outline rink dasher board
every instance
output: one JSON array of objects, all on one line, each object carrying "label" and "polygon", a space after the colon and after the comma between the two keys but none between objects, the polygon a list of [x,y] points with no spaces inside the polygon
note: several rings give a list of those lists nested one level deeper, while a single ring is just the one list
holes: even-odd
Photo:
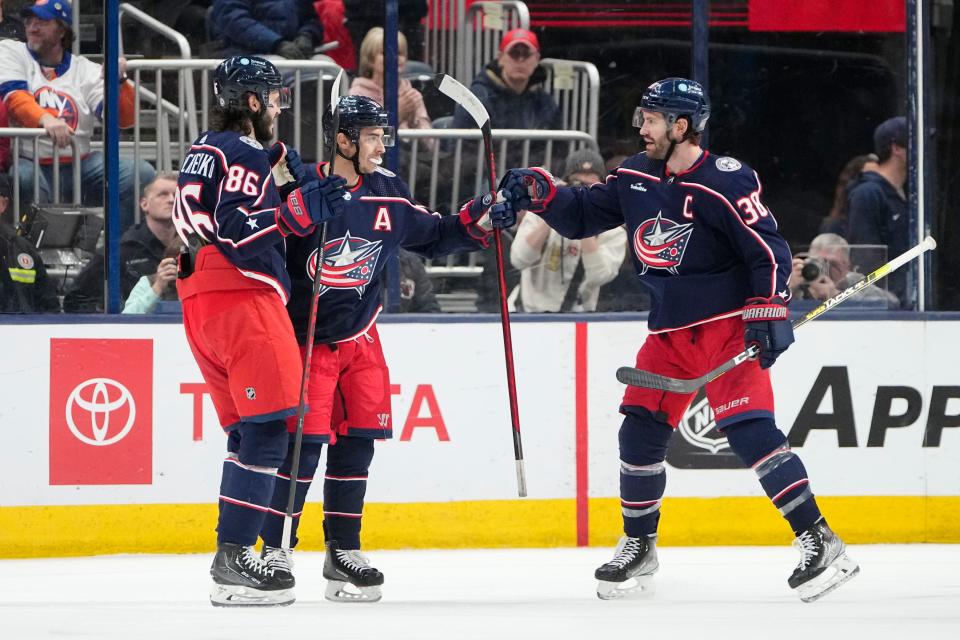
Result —
[{"label": "rink dasher board", "polygon": [[[619,403],[624,387],[613,378],[616,367],[630,363],[647,333],[642,322],[516,322],[513,331],[520,413],[530,498],[517,501],[500,328],[494,322],[381,323],[380,330],[393,382],[393,440],[379,443],[368,489],[365,537],[373,520],[386,547],[409,538],[414,546],[445,546],[459,536],[486,546],[502,546],[478,532],[494,520],[513,522],[520,547],[605,540],[615,533],[617,520]],[[36,526],[52,550],[73,522],[182,521],[173,528],[154,525],[157,540],[198,528],[209,538],[225,441],[208,396],[198,395],[203,382],[178,324],[0,325],[0,338],[8,348],[0,364],[0,421],[18,434],[0,447],[0,546],[37,539]],[[808,467],[814,492],[835,504],[836,517],[863,524],[879,541],[960,540],[960,391],[955,371],[958,321],[817,322],[806,328],[772,371],[779,423]],[[705,401],[698,399],[670,450],[666,509],[693,515],[671,525],[677,541],[687,545],[701,540],[702,515],[739,525],[770,508],[752,472],[739,468],[713,426]],[[887,540],[872,513],[893,504],[911,526],[890,527]],[[430,535],[390,536],[413,522],[431,529]],[[147,532],[137,534],[144,549],[167,549]],[[753,545],[779,542],[765,533]],[[310,502],[320,502],[320,490],[313,490]]]}]

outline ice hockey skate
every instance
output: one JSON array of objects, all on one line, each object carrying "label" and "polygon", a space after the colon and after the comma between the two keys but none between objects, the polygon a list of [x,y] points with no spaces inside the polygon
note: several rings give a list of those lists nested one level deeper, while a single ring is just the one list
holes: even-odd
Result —
[{"label": "ice hockey skate", "polygon": [[273,571],[273,576],[287,586],[284,588],[293,588],[295,585],[295,579],[292,572],[294,564],[293,559],[293,550],[269,546],[264,544],[261,556],[268,569]]},{"label": "ice hockey skate", "polygon": [[230,543],[220,543],[218,547],[210,571],[213,581],[210,596],[211,603],[215,606],[229,607],[236,606],[282,606],[294,603],[295,597],[292,588],[292,575],[287,581],[275,575],[273,570],[258,556],[254,548]]},{"label": "ice hockey skate", "polygon": [[801,551],[801,560],[788,580],[789,586],[796,591],[803,602],[812,602],[832,591],[858,574],[859,566],[847,556],[844,543],[828,526],[825,519],[821,517],[814,525],[800,534],[792,543]]},{"label": "ice hockey skate", "polygon": [[626,536],[621,537],[614,553],[614,558],[600,567],[595,572],[595,577],[598,581],[597,594],[600,599],[607,600],[652,596],[655,592],[655,586],[653,582],[653,575],[659,568],[656,550],[656,535],[636,538]]},{"label": "ice hockey skate", "polygon": [[325,596],[327,600],[338,602],[377,602],[382,598],[381,586],[385,580],[382,573],[370,565],[368,558],[357,550],[345,550],[340,548],[336,540],[327,541],[327,548],[323,571],[324,578],[328,580]]}]

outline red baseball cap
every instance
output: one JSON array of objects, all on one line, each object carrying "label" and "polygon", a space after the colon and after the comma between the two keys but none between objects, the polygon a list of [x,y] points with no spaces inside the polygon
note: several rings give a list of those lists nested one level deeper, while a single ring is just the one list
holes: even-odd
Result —
[{"label": "red baseball cap", "polygon": [[517,28],[506,33],[501,40],[499,47],[500,52],[506,52],[515,45],[524,44],[538,52],[540,51],[538,39],[534,33],[526,29],[521,28]]}]

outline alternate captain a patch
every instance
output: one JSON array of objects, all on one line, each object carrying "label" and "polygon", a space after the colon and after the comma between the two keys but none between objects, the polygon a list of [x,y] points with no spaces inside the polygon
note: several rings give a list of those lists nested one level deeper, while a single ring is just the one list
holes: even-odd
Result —
[{"label": "alternate captain a patch", "polygon": [[[345,236],[327,242],[324,248],[323,265],[321,277],[320,295],[330,289],[354,289],[360,298],[371,281],[376,271],[377,262],[382,249],[381,240],[369,241],[363,238],[351,236],[348,231]],[[308,274],[311,279],[315,278],[317,267],[317,251],[313,251],[308,261]]]},{"label": "alternate captain a patch", "polygon": [[650,268],[663,269],[675,275],[681,262],[693,228],[693,224],[680,224],[668,219],[661,218],[663,213],[659,212],[655,218],[647,219],[638,226],[633,237],[633,245],[635,253],[643,266],[640,275],[645,274]]}]

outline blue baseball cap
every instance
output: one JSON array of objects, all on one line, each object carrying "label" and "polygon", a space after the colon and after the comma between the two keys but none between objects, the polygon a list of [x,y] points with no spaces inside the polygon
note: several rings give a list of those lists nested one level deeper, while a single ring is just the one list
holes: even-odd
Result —
[{"label": "blue baseball cap", "polygon": [[883,122],[875,129],[874,136],[875,153],[882,158],[887,155],[891,145],[895,144],[905,149],[908,144],[908,127],[906,118],[902,116],[891,118]]},{"label": "blue baseball cap", "polygon": [[65,22],[67,26],[72,26],[72,5],[66,0],[36,0],[35,5],[21,8],[21,16],[25,18],[34,16],[42,20],[53,20],[57,19]]}]

